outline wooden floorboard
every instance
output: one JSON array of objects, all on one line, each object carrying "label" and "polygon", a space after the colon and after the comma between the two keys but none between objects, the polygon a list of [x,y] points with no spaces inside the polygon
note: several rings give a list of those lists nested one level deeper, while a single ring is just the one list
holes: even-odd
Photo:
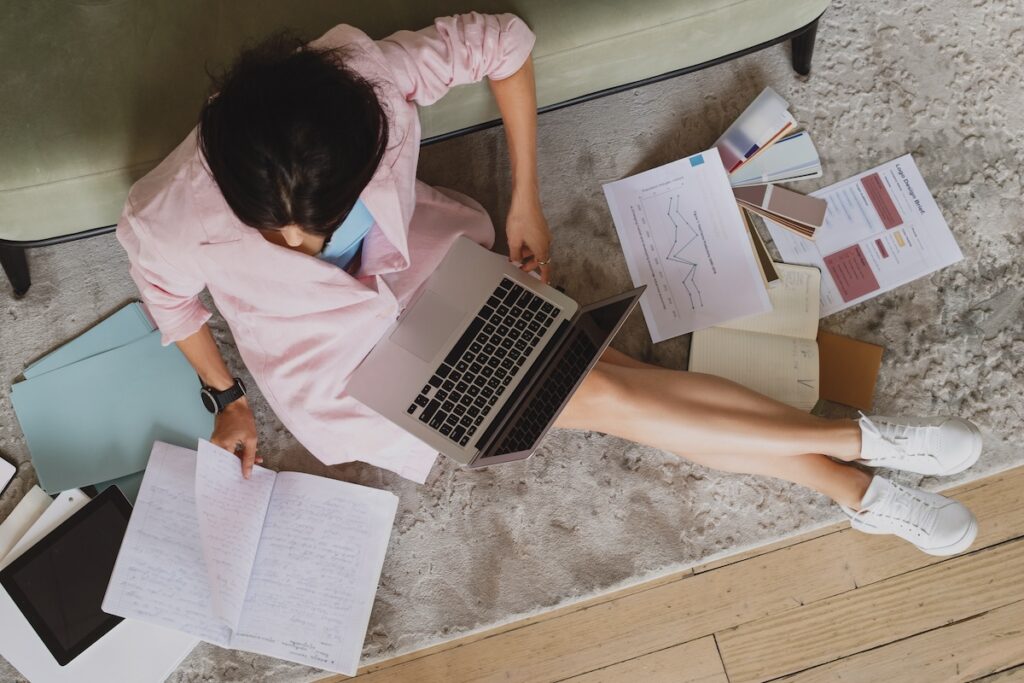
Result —
[{"label": "wooden floorboard", "polygon": [[706,637],[668,648],[564,680],[564,683],[621,683],[625,681],[634,681],[638,683],[729,683],[713,636]]},{"label": "wooden floorboard", "polygon": [[804,669],[976,615],[1024,599],[1024,584],[1018,571],[1005,571],[1011,567],[1024,567],[1024,540],[1006,543],[962,556],[831,598],[732,628],[716,635],[731,683],[766,680]]},{"label": "wooden floorboard", "polygon": [[822,665],[782,679],[787,683],[831,683],[835,681],[846,683],[876,683],[880,681],[915,681],[971,682],[1013,667],[1024,657],[1024,601],[1000,607],[971,618],[919,634]]},{"label": "wooden floorboard", "polygon": [[[895,657],[902,647],[918,652],[953,652],[935,663],[937,677],[906,679],[941,681],[959,666],[965,674],[953,680],[1011,683],[1023,675],[1024,647],[1018,659],[1000,654],[998,643],[1018,647],[1020,634],[1005,623],[1024,602],[1024,582],[1015,586],[1024,557],[1024,534],[1024,467],[947,491],[968,505],[979,518],[979,537],[969,555],[936,559],[895,538],[859,534],[844,524],[825,528],[633,587],[363,668],[356,680],[373,683],[461,683],[473,681],[594,683],[598,681],[698,680],[739,682],[794,675],[793,680],[872,680],[855,676],[857,662],[877,674],[889,660],[907,663],[911,655]],[[969,633],[983,645],[968,652],[953,645],[970,640]],[[901,681],[899,676],[872,679]],[[724,671],[708,668],[717,661]]]},{"label": "wooden floorboard", "polygon": [[999,672],[977,679],[970,683],[1024,683],[1024,663],[1013,668]]}]

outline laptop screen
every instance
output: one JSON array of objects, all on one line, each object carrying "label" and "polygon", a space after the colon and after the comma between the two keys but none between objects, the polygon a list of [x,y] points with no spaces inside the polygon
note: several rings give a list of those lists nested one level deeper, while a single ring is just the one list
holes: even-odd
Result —
[{"label": "laptop screen", "polygon": [[[635,304],[643,289],[638,289],[625,296],[581,312],[577,320],[567,329],[558,331],[564,341],[549,346],[531,369],[531,373],[525,377],[508,404],[515,413],[508,421],[495,420],[492,429],[500,423],[502,432],[479,458],[481,465],[486,459],[531,449],[546,430],[595,360],[604,349],[623,319]],[[485,433],[480,442],[485,443],[490,434]]]}]

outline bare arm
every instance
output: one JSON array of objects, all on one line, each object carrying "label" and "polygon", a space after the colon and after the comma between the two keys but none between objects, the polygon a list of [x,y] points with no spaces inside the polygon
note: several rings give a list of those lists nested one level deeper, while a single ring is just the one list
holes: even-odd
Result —
[{"label": "bare arm", "polygon": [[[257,436],[254,418],[246,397],[242,397],[228,405],[215,419],[215,427],[210,439],[212,443],[238,455],[241,460],[243,475],[249,477],[254,463],[263,461],[256,454]],[[197,332],[186,338],[177,342],[178,347],[196,371],[204,385],[219,390],[225,390],[233,384],[234,380],[225,363],[208,325],[204,324]]]},{"label": "bare arm", "polygon": [[537,128],[537,109],[532,58],[528,58],[521,68],[508,78],[490,81],[490,86],[503,119],[510,156],[513,188],[506,228],[511,260],[523,263],[523,270],[530,271],[539,267],[544,281],[549,281],[550,267],[537,262],[549,260],[550,233],[541,207],[537,166],[536,136]]}]

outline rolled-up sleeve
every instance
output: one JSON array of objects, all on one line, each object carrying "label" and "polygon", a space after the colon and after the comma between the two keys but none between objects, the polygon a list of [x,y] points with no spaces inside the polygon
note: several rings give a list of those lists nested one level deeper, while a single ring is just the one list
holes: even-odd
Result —
[{"label": "rolled-up sleeve", "polygon": [[173,265],[160,254],[159,247],[132,218],[126,208],[118,223],[116,230],[116,237],[128,255],[131,276],[137,285],[141,297],[161,332],[162,342],[165,346],[188,337],[198,331],[211,315],[198,299],[198,295],[206,285],[201,279],[179,267]]},{"label": "rolled-up sleeve", "polygon": [[529,56],[536,38],[522,19],[512,14],[487,15],[474,13],[435,19],[434,25],[418,31],[400,31],[378,42],[395,75],[398,85],[406,99],[425,106],[436,102],[453,86],[481,81],[485,77],[495,80],[507,78],[520,69]]}]

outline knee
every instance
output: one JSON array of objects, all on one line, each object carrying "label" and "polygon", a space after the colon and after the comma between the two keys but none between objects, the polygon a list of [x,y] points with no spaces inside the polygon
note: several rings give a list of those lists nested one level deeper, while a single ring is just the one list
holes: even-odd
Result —
[{"label": "knee", "polygon": [[572,426],[600,431],[609,431],[606,424],[609,420],[627,415],[636,402],[636,397],[628,378],[628,369],[599,362],[585,379],[567,406],[559,422],[564,426]]}]

